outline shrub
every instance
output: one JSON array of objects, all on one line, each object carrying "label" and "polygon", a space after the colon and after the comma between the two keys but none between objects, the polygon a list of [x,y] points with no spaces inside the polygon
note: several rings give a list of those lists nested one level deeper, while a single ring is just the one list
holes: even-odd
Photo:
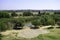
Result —
[{"label": "shrub", "polygon": [[36,26],[33,28],[40,28],[37,26],[41,26],[39,25],[41,24],[39,20],[34,20],[33,22],[32,20],[32,25]]},{"label": "shrub", "polygon": [[9,12],[0,12],[0,18],[9,18],[11,16],[7,13]]},{"label": "shrub", "polygon": [[0,40],[2,40],[3,35],[1,33],[0,36]]},{"label": "shrub", "polygon": [[14,12],[12,12],[11,15],[13,17],[18,15]]},{"label": "shrub", "polygon": [[16,21],[16,23],[13,29],[18,29],[16,30],[21,29],[23,28],[23,23],[20,21]]},{"label": "shrub", "polygon": [[25,12],[24,11],[23,16],[31,16],[34,15],[30,12]]},{"label": "shrub", "polygon": [[59,21],[57,23],[60,27],[60,21]]},{"label": "shrub", "polygon": [[0,31],[4,31],[7,30],[7,26],[4,24],[6,23],[0,22]]},{"label": "shrub", "polygon": [[49,27],[46,29],[53,29],[55,27]]}]

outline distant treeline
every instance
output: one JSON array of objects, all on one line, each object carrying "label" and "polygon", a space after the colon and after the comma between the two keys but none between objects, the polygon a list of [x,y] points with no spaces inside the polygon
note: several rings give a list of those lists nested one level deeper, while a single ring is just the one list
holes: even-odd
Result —
[{"label": "distant treeline", "polygon": [[48,11],[46,12],[60,12],[60,10],[0,10],[0,11],[11,12],[29,12],[27,11],[32,12],[38,12],[39,11],[44,12]]}]

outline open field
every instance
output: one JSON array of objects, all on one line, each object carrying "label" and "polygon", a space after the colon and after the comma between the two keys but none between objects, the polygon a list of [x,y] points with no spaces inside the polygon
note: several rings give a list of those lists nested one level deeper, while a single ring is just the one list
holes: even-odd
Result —
[{"label": "open field", "polygon": [[[15,38],[12,34],[3,36],[2,39],[3,40],[60,40],[60,29],[49,29],[51,30],[46,29],[51,32],[43,34],[41,34],[38,36],[33,38],[29,38],[17,37],[17,35],[14,36],[16,36]],[[18,32],[18,31],[17,30],[17,32]],[[14,34],[14,33],[13,32],[13,34]],[[16,32],[16,34],[17,34],[17,33]],[[27,35],[28,35],[28,34],[27,33]]]},{"label": "open field", "polygon": [[[23,38],[34,38],[34,37],[37,37],[39,34],[46,34],[46,33],[49,33],[49,31],[46,30],[43,30],[43,29],[22,29],[22,30],[8,30],[9,31],[1,32],[1,34],[6,36],[6,35],[11,35],[12,36],[13,35],[13,38],[14,36],[16,37],[17,36],[18,39],[19,37],[23,37]],[[15,35],[16,35],[16,36]]]}]

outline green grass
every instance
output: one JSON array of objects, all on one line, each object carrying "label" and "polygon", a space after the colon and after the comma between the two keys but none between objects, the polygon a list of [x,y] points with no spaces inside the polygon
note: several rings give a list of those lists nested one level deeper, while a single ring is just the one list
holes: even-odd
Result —
[{"label": "green grass", "polygon": [[51,32],[47,34],[41,34],[37,37],[29,39],[23,38],[16,38],[9,35],[10,36],[6,36],[2,37],[2,40],[60,40],[60,29],[49,29],[51,30],[47,29]]}]

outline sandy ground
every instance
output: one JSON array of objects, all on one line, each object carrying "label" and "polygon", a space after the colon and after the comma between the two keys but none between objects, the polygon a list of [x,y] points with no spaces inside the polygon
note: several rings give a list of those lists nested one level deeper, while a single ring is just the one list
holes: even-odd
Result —
[{"label": "sandy ground", "polygon": [[30,29],[26,30],[23,30],[20,34],[19,32],[17,36],[20,37],[29,38],[33,38],[39,36],[40,34],[44,34],[49,32],[46,30],[34,29]]},{"label": "sandy ground", "polygon": [[23,29],[21,30],[10,30],[5,32],[1,32],[2,35],[10,35],[18,37],[28,38],[32,38],[36,37],[41,34],[45,34],[50,32],[49,31],[40,29]]},{"label": "sandy ground", "polygon": [[[44,29],[45,28],[51,27],[51,25],[47,26],[41,27],[38,29],[31,29],[28,27],[24,28],[26,29],[18,30],[8,30],[4,32],[1,32],[2,35],[6,35],[9,36],[7,35],[14,37],[16,37],[21,38],[19,37],[28,38],[33,38],[39,36],[40,34],[44,34],[49,33],[49,31]],[[57,25],[56,24],[56,26],[57,26]],[[54,27],[55,27],[55,26],[54,25]]]}]

